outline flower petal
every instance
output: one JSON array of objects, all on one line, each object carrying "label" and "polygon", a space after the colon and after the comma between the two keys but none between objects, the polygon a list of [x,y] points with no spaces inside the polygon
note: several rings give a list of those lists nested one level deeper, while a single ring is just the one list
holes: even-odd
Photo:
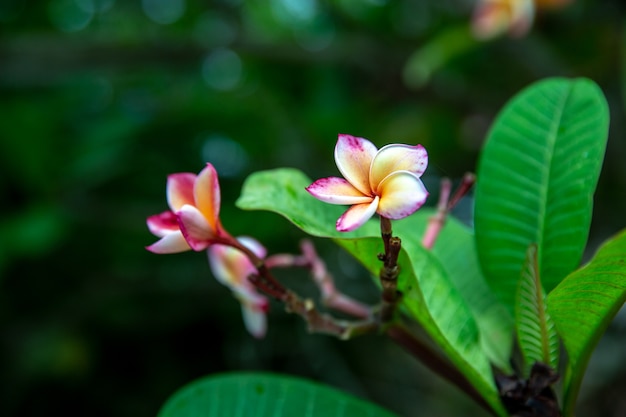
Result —
[{"label": "flower petal", "polygon": [[349,135],[340,134],[335,148],[334,158],[337,166],[344,178],[364,195],[372,195],[369,183],[369,173],[372,160],[376,154],[377,150],[376,146],[366,139]]},{"label": "flower petal", "polygon": [[316,181],[305,189],[318,200],[332,204],[346,204],[350,205],[354,204],[367,203],[372,201],[372,197],[367,196],[362,193],[346,180],[342,178],[334,177],[328,177]]},{"label": "flower petal", "polygon": [[200,172],[195,181],[194,188],[195,205],[204,216],[211,226],[213,230],[219,230],[219,224],[218,220],[220,207],[220,190],[217,173],[212,164],[208,163],[206,167]]},{"label": "flower petal", "polygon": [[[209,247],[208,252],[210,266],[213,274],[218,281],[235,291],[239,287],[244,288],[248,288],[252,285],[247,281],[247,277],[252,274],[256,273],[256,270],[244,253],[230,246],[218,244],[214,244]],[[250,248],[254,253],[254,249]]]},{"label": "flower petal", "polygon": [[200,251],[206,249],[212,242],[216,235],[215,231],[204,216],[196,207],[189,205],[184,205],[177,214],[180,228],[184,237],[191,248],[195,251]]},{"label": "flower petal", "polygon": [[376,212],[379,202],[379,198],[377,195],[370,204],[365,204],[367,203],[354,205],[347,210],[338,220],[336,224],[336,229],[341,232],[347,232],[355,230],[362,225]]},{"label": "flower petal", "polygon": [[382,147],[373,159],[369,176],[371,189],[380,195],[378,188],[379,184],[390,174],[397,171],[408,171],[420,177],[426,169],[428,164],[428,157],[426,149],[421,145],[412,146],[401,144],[393,144]]},{"label": "flower petal", "polygon": [[161,254],[180,253],[191,249],[180,230],[177,231],[164,236],[158,241],[151,245],[146,247],[146,249],[154,253]]},{"label": "flower petal", "polygon": [[236,238],[242,245],[249,249],[257,256],[262,259],[266,257],[267,253],[267,249],[259,242],[255,239],[251,237],[247,236],[241,236]]},{"label": "flower petal", "polygon": [[241,304],[244,323],[247,330],[251,335],[257,338],[262,338],[265,336],[267,328],[266,313],[267,308],[261,308],[257,305],[253,305],[242,302]]},{"label": "flower petal", "polygon": [[196,175],[191,173],[177,173],[168,176],[166,190],[168,205],[173,212],[177,212],[184,204],[195,205],[194,197],[193,193],[194,183],[196,180]]},{"label": "flower petal", "polygon": [[151,216],[147,218],[147,225],[151,233],[159,237],[163,237],[171,233],[180,231],[180,230],[176,214],[170,211],[166,211],[156,215]]},{"label": "flower petal", "polygon": [[422,182],[417,176],[410,172],[406,171],[399,171],[390,175],[382,181],[379,187],[381,197],[377,212],[382,216],[392,219],[400,219],[408,216],[414,212],[424,204],[427,198],[428,193]]}]

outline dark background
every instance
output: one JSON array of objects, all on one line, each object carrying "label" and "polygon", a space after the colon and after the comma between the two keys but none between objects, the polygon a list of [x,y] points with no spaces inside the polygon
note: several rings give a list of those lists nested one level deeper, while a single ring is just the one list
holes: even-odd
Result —
[{"label": "dark background", "polygon": [[[39,1],[0,0],[0,230],[0,416],[78,415],[152,417],[172,392],[198,376],[230,370],[269,370],[316,379],[376,402],[404,416],[480,415],[466,398],[431,375],[399,349],[382,338],[366,337],[346,342],[307,334],[302,322],[273,305],[267,338],[257,342],[244,331],[237,302],[211,277],[204,254],[156,255],[143,250],[156,239],[146,230],[145,217],[166,209],[164,180],[171,172],[197,172],[210,160],[221,175],[223,224],[234,234],[253,234],[273,252],[294,252],[303,233],[273,214],[242,212],[233,206],[245,177],[256,170],[287,166],[298,167],[313,179],[337,173],[331,154],[338,132],[367,137],[379,146],[390,142],[421,143],[429,150],[430,164],[425,179],[434,203],[440,176],[456,179],[475,169],[478,152],[494,115],[511,96],[532,82],[548,76],[589,77],[602,86],[612,111],[607,155],[597,191],[589,251],[626,224],[626,153],[623,94],[626,89],[626,6],[620,1],[576,1],[564,9],[540,14],[530,34],[522,39],[501,38],[483,43],[472,40],[466,32],[473,5],[471,0],[142,0],[61,0]],[[626,412],[626,316],[617,317],[592,360],[581,401],[580,415],[624,416]],[[326,241],[315,241],[344,290],[362,299],[374,301],[377,292],[354,263]],[[282,274],[286,283],[311,292],[302,274]],[[418,60],[410,60],[414,53],[426,50]]]}]

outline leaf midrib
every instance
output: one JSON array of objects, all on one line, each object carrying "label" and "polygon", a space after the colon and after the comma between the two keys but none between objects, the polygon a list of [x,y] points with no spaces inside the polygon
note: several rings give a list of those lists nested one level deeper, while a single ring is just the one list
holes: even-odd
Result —
[{"label": "leaf midrib", "polygon": [[547,181],[543,182],[543,187],[540,186],[540,195],[538,213],[538,227],[537,244],[538,248],[537,253],[538,273],[542,273],[544,269],[543,266],[543,250],[546,231],[546,221],[547,203],[550,198],[551,183],[553,182],[553,163],[558,135],[558,130],[563,118],[563,115],[571,96],[572,86],[567,86],[562,98],[555,106],[556,110],[548,137],[549,140],[545,149],[543,171],[544,179],[547,175]]}]

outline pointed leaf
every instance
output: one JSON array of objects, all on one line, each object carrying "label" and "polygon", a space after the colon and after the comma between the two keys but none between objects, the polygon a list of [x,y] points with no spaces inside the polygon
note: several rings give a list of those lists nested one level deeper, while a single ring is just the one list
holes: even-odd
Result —
[{"label": "pointed leaf", "polygon": [[584,79],[571,80],[556,78],[539,82],[524,90],[507,104],[496,120],[489,134],[480,159],[475,197],[475,223],[477,246],[481,265],[490,286],[512,311],[514,305],[515,291],[528,244],[537,243],[539,272],[546,291],[553,289],[564,277],[578,266],[586,243],[591,218],[592,198],[600,171],[608,133],[608,111],[606,102],[599,88],[591,81]]},{"label": "pointed leaf", "polygon": [[515,312],[516,316],[516,327],[518,340],[524,361],[526,376],[528,376],[531,368],[538,361],[550,366],[553,370],[558,368],[559,339],[553,322],[548,313],[545,300],[546,296],[541,284],[538,268],[537,255],[537,248],[534,244],[529,246],[525,263],[519,282],[516,298]]},{"label": "pointed leaf", "polygon": [[[459,254],[440,255],[442,260],[454,260],[450,270],[443,266],[437,255],[447,253],[443,243],[453,241],[460,237],[460,242],[472,243],[473,236],[466,231],[458,232],[463,226],[450,221],[453,226],[444,228],[440,237],[441,246],[437,245],[431,253],[421,246],[421,235],[433,210],[421,210],[405,219],[393,222],[394,232],[403,239],[403,248],[399,261],[403,271],[400,276],[400,287],[404,294],[404,303],[413,316],[496,410],[502,410],[494,385],[488,357],[483,346],[491,346],[490,354],[501,359],[510,351],[511,326],[506,313],[498,315],[498,304],[489,291],[480,273],[472,244],[466,248],[457,247]],[[247,179],[237,204],[239,208],[269,210],[281,214],[306,232],[315,236],[333,238],[350,252],[374,274],[378,274],[381,264],[375,255],[383,250],[378,220],[372,220],[353,232],[343,233],[336,231],[335,222],[347,207],[338,207],[320,202],[311,197],[304,189],[312,182],[299,171],[290,168],[255,173]],[[484,298],[474,309],[456,287],[459,282],[472,300]],[[493,347],[487,340],[492,336],[494,341],[503,341],[504,347]],[[485,330],[485,334],[480,335],[473,313],[483,321],[480,330]],[[449,276],[449,271],[463,277],[454,282]],[[475,286],[464,281],[476,278]]]},{"label": "pointed leaf", "polygon": [[571,274],[548,295],[547,302],[558,332],[564,343],[569,359],[564,385],[564,416],[572,415],[581,381],[588,361],[593,349],[612,319],[626,301],[626,229],[603,245],[587,265]]},{"label": "pointed leaf", "polygon": [[344,416],[394,417],[394,414],[380,407],[326,386],[299,378],[263,373],[233,373],[210,376],[195,381],[187,385],[174,394],[165,404],[159,412],[158,417],[262,417],[307,416],[313,417]]}]

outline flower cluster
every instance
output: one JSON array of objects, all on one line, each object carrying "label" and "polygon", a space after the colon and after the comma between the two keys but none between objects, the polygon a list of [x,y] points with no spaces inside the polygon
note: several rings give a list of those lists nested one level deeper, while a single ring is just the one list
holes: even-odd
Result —
[{"label": "flower cluster", "polygon": [[208,164],[198,175],[190,173],[176,173],[168,177],[166,190],[168,203],[170,210],[148,217],[147,224],[150,231],[161,239],[146,248],[150,251],[161,254],[182,252],[189,250],[200,251],[208,249],[209,262],[216,279],[231,289],[235,297],[241,302],[245,325],[249,332],[256,337],[264,336],[266,328],[265,313],[269,308],[268,300],[257,292],[247,278],[256,271],[248,257],[235,247],[242,245],[260,258],[265,257],[265,249],[257,242],[249,238],[241,238],[236,241],[226,231],[221,224],[219,217],[220,203],[220,189],[217,174],[212,164]]},{"label": "flower cluster", "polygon": [[[220,189],[217,172],[210,163],[198,175],[190,173],[176,173],[168,177],[166,190],[169,210],[149,217],[147,223],[149,230],[161,239],[146,248],[157,254],[176,253],[190,250],[199,251],[207,250],[211,270],[216,279],[229,288],[241,304],[244,322],[248,331],[256,337],[263,337],[266,331],[266,313],[269,307],[268,299],[259,293],[249,277],[263,275],[267,286],[257,287],[270,294],[272,289],[280,288],[280,284],[267,274],[270,265],[279,266],[278,260],[289,260],[287,264],[299,265],[301,258],[275,256],[265,262],[266,250],[259,242],[249,237],[234,238],[224,229],[219,218],[220,206]],[[426,150],[420,145],[413,146],[398,144],[387,145],[379,150],[367,139],[346,135],[339,135],[335,151],[335,161],[344,178],[331,177],[318,180],[305,189],[320,200],[333,204],[347,204],[352,206],[337,220],[336,226],[339,231],[351,231],[362,225],[375,213],[387,219],[401,219],[411,214],[424,204],[428,194],[420,178],[427,166],[428,158]],[[368,315],[367,309],[350,299],[343,297],[334,301],[334,305],[363,317]],[[309,253],[304,262],[312,267],[322,281],[326,279],[319,262]],[[308,307],[302,304],[303,312]]]}]

